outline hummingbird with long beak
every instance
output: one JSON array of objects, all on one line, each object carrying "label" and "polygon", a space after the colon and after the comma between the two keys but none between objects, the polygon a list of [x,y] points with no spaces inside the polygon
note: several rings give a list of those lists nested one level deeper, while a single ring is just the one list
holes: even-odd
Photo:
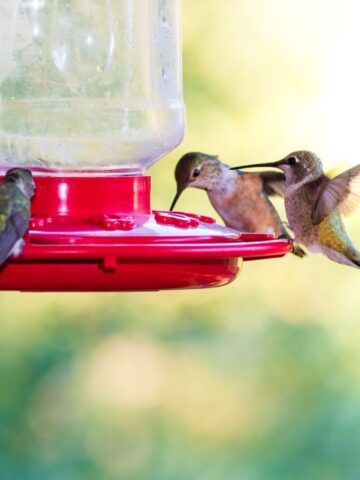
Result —
[{"label": "hummingbird with long beak", "polygon": [[321,161],[315,154],[309,151],[298,151],[288,155],[278,162],[239,166],[234,169],[243,169],[253,167],[274,167],[280,169],[284,174],[286,179],[285,200],[285,206],[289,224],[295,235],[295,241],[303,245],[313,252],[321,252],[333,261],[360,269],[360,253],[353,245],[347,234],[341,216],[350,214],[360,203],[360,164],[331,179],[324,174]]},{"label": "hummingbird with long beak", "polygon": [[7,171],[3,181],[0,185],[0,265],[12,254],[17,256],[21,253],[23,244],[23,237],[28,228],[30,219],[30,201],[35,191],[35,184],[31,172],[25,169],[15,168]]},{"label": "hummingbird with long beak", "polygon": [[[289,237],[285,227],[269,198],[274,195],[283,196],[285,191],[285,177],[283,173],[270,171],[258,173],[247,173],[239,171],[232,171],[215,156],[199,152],[189,152],[180,158],[175,169],[175,177],[177,185],[177,192],[169,210],[173,210],[180,196],[187,187],[191,187],[205,190],[212,205],[227,226],[242,232],[272,233],[278,236]],[[294,245],[293,253],[302,258],[306,253],[299,247]]]}]

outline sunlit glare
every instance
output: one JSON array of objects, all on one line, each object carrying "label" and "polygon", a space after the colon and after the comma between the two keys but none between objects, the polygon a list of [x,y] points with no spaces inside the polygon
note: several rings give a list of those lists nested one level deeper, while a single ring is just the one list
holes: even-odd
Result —
[{"label": "sunlit glare", "polygon": [[325,83],[323,93],[319,99],[318,109],[321,125],[319,130],[322,153],[326,158],[326,162],[337,163],[355,164],[359,162],[357,153],[359,141],[360,84],[360,67],[359,56],[360,34],[359,24],[360,12],[360,4],[354,0],[344,2],[343,17],[339,23],[339,32],[334,32],[337,36],[337,43],[324,74]]}]

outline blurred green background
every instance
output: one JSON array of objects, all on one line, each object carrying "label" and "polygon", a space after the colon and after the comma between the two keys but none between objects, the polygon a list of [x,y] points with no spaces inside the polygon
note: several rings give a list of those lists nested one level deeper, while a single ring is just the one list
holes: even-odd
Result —
[{"label": "blurred green background", "polygon": [[[316,255],[301,261],[290,255],[283,259],[246,263],[239,278],[229,286],[214,290],[119,294],[0,294],[0,478],[6,480],[99,480],[240,480],[356,480],[360,478],[360,355],[359,272]],[[317,151],[328,169],[343,168],[358,162],[358,116],[360,108],[359,39],[358,27],[359,8],[354,0],[235,0],[198,2],[183,0],[184,89],[188,119],[186,139],[181,147],[152,167],[154,208],[168,208],[175,190],[173,170],[179,156],[191,149],[217,154],[228,164],[276,160],[301,147]],[[203,191],[187,190],[179,202],[179,209],[215,215]],[[355,244],[360,245],[360,212],[346,222]]]}]

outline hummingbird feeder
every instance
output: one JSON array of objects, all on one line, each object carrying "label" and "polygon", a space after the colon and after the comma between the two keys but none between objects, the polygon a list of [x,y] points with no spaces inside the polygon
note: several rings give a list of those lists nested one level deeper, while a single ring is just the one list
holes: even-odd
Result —
[{"label": "hummingbird feeder", "polygon": [[14,165],[31,169],[36,183],[36,194],[32,201],[32,218],[22,254],[7,261],[0,270],[0,289],[30,291],[126,291],[208,287],[227,284],[236,277],[244,260],[284,256],[290,249],[289,241],[266,234],[245,234],[217,225],[213,219],[199,214],[150,210],[150,177],[143,174],[147,168],[181,142],[184,128],[184,106],[182,96],[178,0],[0,0],[0,140],[1,174]]}]

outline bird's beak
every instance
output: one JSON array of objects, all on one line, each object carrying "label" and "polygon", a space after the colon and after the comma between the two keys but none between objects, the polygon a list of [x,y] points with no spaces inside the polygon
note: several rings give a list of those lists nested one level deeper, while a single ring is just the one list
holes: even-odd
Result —
[{"label": "bird's beak", "polygon": [[239,166],[230,168],[230,170],[234,170],[251,168],[260,167],[268,167],[279,168],[286,163],[284,159],[282,159],[282,160],[274,162],[265,163],[253,164]]},{"label": "bird's beak", "polygon": [[174,210],[172,209],[174,209],[177,202],[180,197],[182,192],[183,192],[183,189],[179,190],[178,190],[174,198],[169,210],[172,211]]}]

